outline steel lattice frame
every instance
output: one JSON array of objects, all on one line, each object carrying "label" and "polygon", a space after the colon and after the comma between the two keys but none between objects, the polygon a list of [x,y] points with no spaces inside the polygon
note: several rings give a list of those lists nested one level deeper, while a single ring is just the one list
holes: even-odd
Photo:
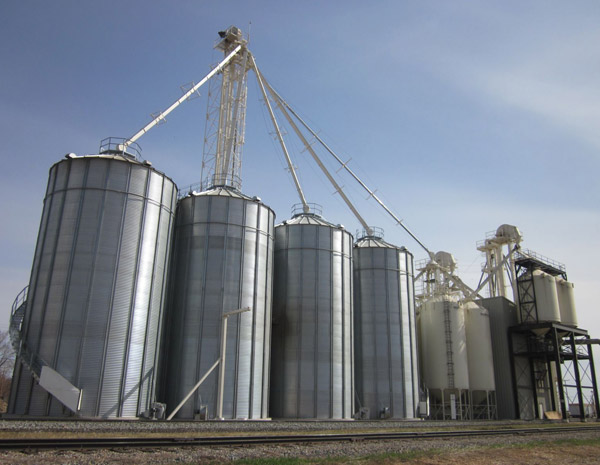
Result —
[{"label": "steel lattice frame", "polygon": [[[585,330],[566,326],[556,323],[523,324],[509,328],[509,339],[511,343],[512,367],[515,378],[513,387],[518,403],[517,410],[521,419],[532,419],[536,417],[536,407],[541,401],[556,411],[560,410],[564,420],[571,414],[582,418],[597,417],[600,410],[592,349],[592,341]],[[577,411],[569,411],[569,405],[578,405]]]}]

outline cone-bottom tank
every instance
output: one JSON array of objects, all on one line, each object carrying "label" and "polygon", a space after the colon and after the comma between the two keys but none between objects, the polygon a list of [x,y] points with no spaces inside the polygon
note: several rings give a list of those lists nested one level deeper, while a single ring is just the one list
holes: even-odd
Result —
[{"label": "cone-bottom tank", "polygon": [[[183,198],[178,204],[168,310],[169,324],[168,350],[162,364],[165,375],[162,399],[166,400],[168,413],[172,411],[217,360],[220,354],[222,318],[224,313],[247,307],[252,311],[228,317],[223,406],[223,417],[229,419],[259,419],[268,417],[269,368],[270,348],[274,212],[258,199],[245,196],[235,189],[219,187]],[[192,419],[198,414],[213,418],[217,415],[218,373],[216,368],[177,414],[175,418]]]},{"label": "cone-bottom tank", "polygon": [[[166,278],[177,189],[169,178],[147,165],[119,155],[93,155],[82,157],[70,156],[51,167],[30,282],[26,313],[22,329],[22,339],[29,351],[83,392],[78,414],[85,417],[136,417],[147,411],[155,400],[156,366],[166,288]],[[36,383],[27,368],[17,361],[9,409],[14,415],[61,416],[72,414]]]},{"label": "cone-bottom tank", "polygon": [[474,390],[491,391],[495,390],[495,385],[489,313],[486,309],[473,302],[470,302],[464,305],[467,346],[469,383],[469,389]]},{"label": "cone-bottom tank", "polygon": [[358,407],[367,408],[371,419],[384,418],[415,418],[419,400],[417,352],[416,348],[415,325],[413,256],[405,249],[394,246],[375,236],[366,236],[357,241],[353,249],[354,271],[355,384]]},{"label": "cone-bottom tank", "polygon": [[486,309],[472,302],[463,305],[465,314],[469,379],[469,385],[471,397],[471,411],[473,419],[493,419],[497,417],[493,353],[489,313]]},{"label": "cone-bottom tank", "polygon": [[574,284],[565,280],[557,276],[556,281],[557,294],[559,306],[560,316],[562,324],[569,326],[577,327],[578,324],[576,311],[574,293]]},{"label": "cone-bottom tank", "polygon": [[469,373],[464,308],[447,296],[433,297],[424,302],[419,310],[420,358],[424,386],[429,394],[430,417],[441,420],[452,419],[460,419],[465,420],[471,418],[471,399],[469,391]]},{"label": "cone-bottom tank", "polygon": [[340,226],[336,226],[313,214],[301,214],[275,227],[275,267],[273,313],[272,363],[270,413],[273,418],[351,419],[353,412],[353,362],[352,279],[352,236]]},{"label": "cone-bottom tank", "polygon": [[423,379],[425,387],[429,389],[469,389],[469,379],[465,319],[464,309],[456,302],[444,297],[433,297],[422,304],[420,311],[420,328],[422,355]]},{"label": "cone-bottom tank", "polygon": [[537,313],[538,322],[561,322],[561,316],[558,298],[556,281],[554,277],[540,270],[535,270],[533,273],[533,281],[535,292],[535,298]]}]

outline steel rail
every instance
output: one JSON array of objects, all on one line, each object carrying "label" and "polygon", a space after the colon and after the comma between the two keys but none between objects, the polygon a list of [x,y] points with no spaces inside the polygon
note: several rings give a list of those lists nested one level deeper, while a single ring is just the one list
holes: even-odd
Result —
[{"label": "steel rail", "polygon": [[329,434],[275,435],[223,436],[188,437],[157,437],[143,438],[113,437],[109,438],[37,439],[20,438],[16,439],[0,439],[0,450],[65,449],[75,450],[80,449],[124,448],[151,448],[193,446],[235,446],[298,443],[345,442],[384,440],[410,440],[488,436],[511,435],[555,434],[569,432],[594,431],[600,431],[600,426],[570,426],[568,427],[537,427],[513,429],[481,430],[447,431],[378,432],[370,433]]}]

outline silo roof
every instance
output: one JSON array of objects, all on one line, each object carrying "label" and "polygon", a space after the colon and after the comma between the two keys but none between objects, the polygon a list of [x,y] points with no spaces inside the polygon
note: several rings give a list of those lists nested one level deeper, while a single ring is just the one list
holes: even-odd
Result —
[{"label": "silo roof", "polygon": [[283,222],[276,226],[285,225],[315,225],[331,227],[341,229],[345,229],[343,225],[340,224],[336,225],[325,220],[319,215],[311,213],[303,213],[294,216],[290,219]]},{"label": "silo roof", "polygon": [[201,192],[193,191],[186,195],[198,197],[207,196],[220,196],[224,197],[237,198],[254,202],[258,203],[267,208],[273,211],[269,206],[262,202],[261,198],[257,197],[258,196],[251,197],[245,194],[234,188],[222,186],[216,186]]},{"label": "silo roof", "polygon": [[354,245],[354,247],[359,248],[365,248],[369,247],[374,248],[392,248],[402,250],[408,252],[405,247],[401,247],[391,244],[387,242],[381,238],[376,236],[364,236],[357,241]]},{"label": "silo roof", "polygon": [[258,197],[252,198],[242,193],[236,189],[220,186],[200,192],[193,192],[192,195],[197,196],[205,196],[209,195],[214,196],[226,196],[235,198],[239,198],[247,200],[261,201]]},{"label": "silo roof", "polygon": [[[130,157],[117,153],[110,153],[106,152],[108,153],[92,154],[76,155],[72,153],[68,154],[63,158],[68,159],[89,159],[93,158],[114,160],[121,161],[137,165],[142,165],[146,166],[150,168],[155,172],[163,176],[171,181],[175,185],[174,180],[163,172],[155,168],[150,161],[146,160],[141,160]],[[57,162],[53,164],[51,168],[60,163],[65,160],[62,159]]]}]

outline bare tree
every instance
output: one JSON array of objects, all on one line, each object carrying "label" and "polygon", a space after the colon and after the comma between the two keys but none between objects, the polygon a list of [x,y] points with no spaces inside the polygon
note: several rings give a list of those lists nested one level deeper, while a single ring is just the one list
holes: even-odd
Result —
[{"label": "bare tree", "polygon": [[8,397],[10,393],[10,388],[15,359],[15,354],[10,341],[9,331],[0,331],[0,402],[1,405],[8,401]]}]

